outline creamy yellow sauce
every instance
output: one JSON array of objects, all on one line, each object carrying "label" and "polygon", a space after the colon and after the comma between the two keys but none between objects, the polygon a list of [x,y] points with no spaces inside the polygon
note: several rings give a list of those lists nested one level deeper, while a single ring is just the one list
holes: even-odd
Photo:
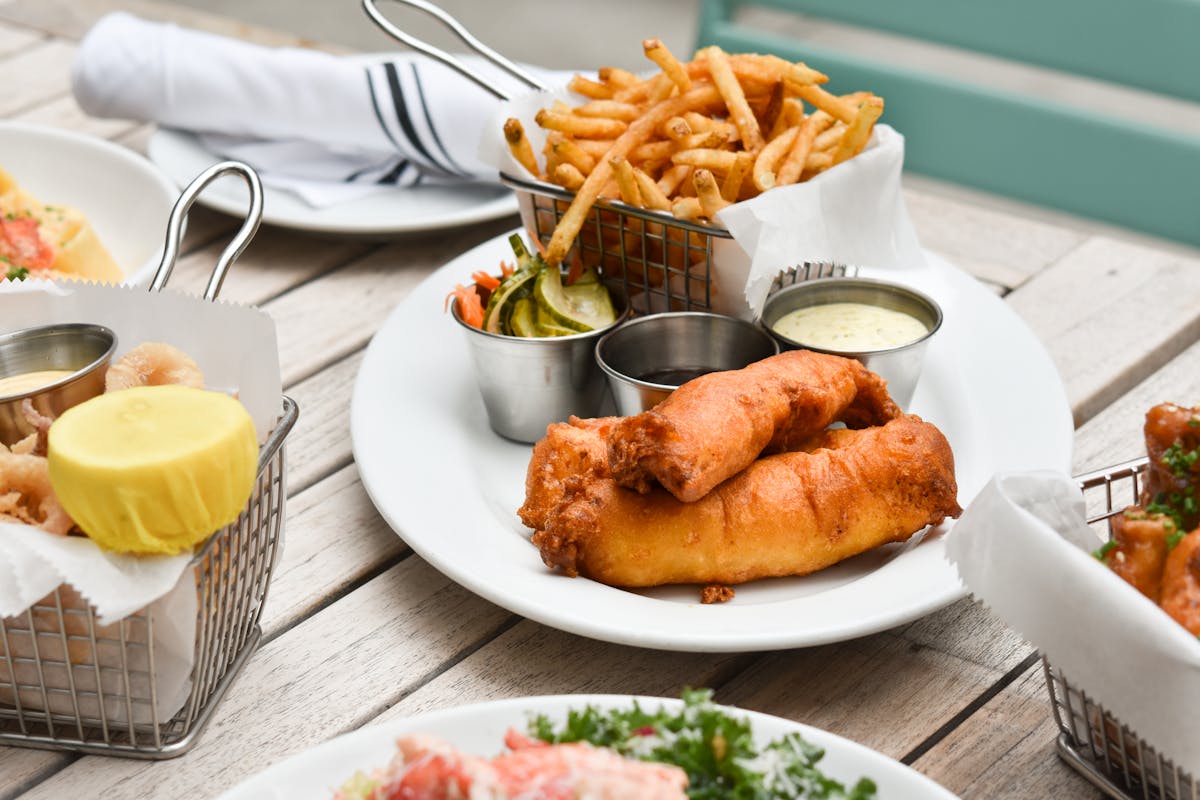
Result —
[{"label": "creamy yellow sauce", "polygon": [[859,352],[899,346],[913,342],[927,334],[929,329],[920,321],[908,314],[867,304],[847,303],[826,304],[797,309],[781,317],[772,327],[779,334],[796,342],[821,349]]},{"label": "creamy yellow sauce", "polygon": [[0,379],[0,397],[18,395],[38,389],[72,374],[71,370],[44,370],[14,375]]}]

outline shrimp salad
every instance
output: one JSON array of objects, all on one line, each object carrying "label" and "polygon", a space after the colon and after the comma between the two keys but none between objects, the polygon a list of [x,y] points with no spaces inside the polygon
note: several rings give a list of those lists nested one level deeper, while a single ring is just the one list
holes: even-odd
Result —
[{"label": "shrimp salad", "polygon": [[415,735],[400,737],[393,762],[370,775],[358,772],[334,796],[334,800],[451,800],[459,797],[474,800],[565,800],[577,798],[661,800],[690,798],[694,800],[872,800],[877,796],[874,782],[862,777],[850,788],[824,775],[816,766],[825,753],[796,734],[789,734],[762,747],[755,744],[749,722],[732,716],[712,701],[710,690],[684,691],[684,707],[678,711],[647,711],[635,703],[630,709],[602,710],[591,707],[571,712],[561,726],[541,715],[531,719],[528,734],[511,729],[505,737],[506,752],[490,759],[469,755],[434,737]]}]

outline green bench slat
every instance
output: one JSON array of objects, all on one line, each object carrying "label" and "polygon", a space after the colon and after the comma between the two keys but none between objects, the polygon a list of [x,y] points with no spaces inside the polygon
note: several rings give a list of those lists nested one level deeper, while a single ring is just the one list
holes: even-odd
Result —
[{"label": "green bench slat", "polygon": [[706,20],[734,20],[733,14],[740,5],[771,7],[896,33],[1120,83],[1191,100],[1200,100],[1200,0],[947,0],[704,0]]},{"label": "green bench slat", "polygon": [[731,52],[772,52],[792,60],[802,60],[831,75],[829,90],[840,93],[868,89],[886,99],[883,119],[906,136],[906,169],[1200,245],[1200,139],[1052,104],[1042,100],[885,65],[807,43],[709,18],[703,22],[701,44],[717,44]]}]

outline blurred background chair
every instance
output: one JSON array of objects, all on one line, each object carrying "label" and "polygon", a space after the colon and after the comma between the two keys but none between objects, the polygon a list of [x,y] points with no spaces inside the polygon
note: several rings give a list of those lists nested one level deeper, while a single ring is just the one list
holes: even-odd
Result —
[{"label": "blurred background chair", "polygon": [[[1200,246],[1200,54],[1200,3],[1195,0],[1010,0],[998,3],[964,0],[701,0],[697,47],[716,43],[728,51],[770,52],[809,63],[831,76],[829,88],[837,93],[866,88],[886,98],[884,120],[906,136],[906,167],[917,172]],[[1138,89],[1107,93],[1119,102],[1075,103],[1071,89],[1059,100],[1049,100],[1038,84],[1037,72],[1021,72],[1005,86],[976,81],[977,67],[953,72],[954,56],[931,59],[936,69],[920,69],[920,58],[896,59],[891,45],[901,40],[888,38],[886,46],[868,54],[839,47],[831,36],[803,37],[788,16],[801,13],[808,23],[830,20]],[[1118,101],[1124,97],[1148,101],[1155,113],[1145,114]],[[1088,94],[1090,83],[1082,80],[1080,94]]]}]

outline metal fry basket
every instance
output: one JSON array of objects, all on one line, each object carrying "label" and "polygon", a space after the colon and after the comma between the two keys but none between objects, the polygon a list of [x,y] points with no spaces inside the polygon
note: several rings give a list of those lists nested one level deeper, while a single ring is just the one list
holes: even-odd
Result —
[{"label": "metal fry basket", "polygon": [[[639,313],[685,310],[711,310],[714,300],[713,241],[733,238],[725,228],[678,219],[669,213],[629,205],[615,200],[601,199],[593,206],[576,240],[577,253],[585,265],[599,268],[605,282],[620,290]],[[556,184],[501,173],[501,181],[517,193],[523,223],[541,242],[548,243],[555,227],[575,196]],[[502,100],[511,100],[511,94],[458,58],[401,29],[380,11],[376,0],[361,0],[365,13],[386,35],[452,68]],[[399,4],[413,8],[437,19],[469,48],[531,88],[541,90],[547,88],[537,78],[479,41],[458,20],[428,0],[395,0]]]},{"label": "metal fry basket", "polygon": [[[284,442],[299,415],[295,402],[284,396],[279,419],[260,452],[255,486],[245,508],[234,522],[213,534],[194,556],[175,589],[165,597],[118,622],[102,626],[88,603],[67,584],[59,587],[21,614],[0,620],[0,744],[152,759],[172,758],[187,752],[261,637],[259,622],[282,537],[286,495]],[[163,259],[150,289],[155,292],[166,284],[178,253],[184,221],[195,196],[214,179],[229,172],[241,175],[251,187],[251,202],[246,221],[218,260],[204,297],[215,300],[227,269],[250,241],[261,217],[262,193],[257,175],[242,163],[224,162],[207,169],[185,190],[171,213]],[[179,626],[176,617],[166,626],[164,616],[181,607],[194,610],[194,640],[170,646],[163,630]],[[190,661],[190,669],[172,690],[163,685],[164,669]]]},{"label": "metal fry basket", "polygon": [[[1043,665],[1055,720],[1059,728],[1056,748],[1063,759],[1109,797],[1148,800],[1200,800],[1200,782],[1157,752],[1152,746],[1108,711],[1097,700],[1069,682],[1068,678],[1043,657]],[[1107,536],[1110,518],[1137,501],[1148,459],[1143,458],[1103,470],[1079,476],[1078,482],[1087,504],[1088,522]]]},{"label": "metal fry basket", "polygon": [[[732,235],[724,228],[678,219],[668,213],[632,206],[618,201],[601,199],[592,207],[576,240],[577,251],[584,265],[598,267],[605,281],[620,289],[640,313],[687,310],[706,311],[712,308],[714,297],[713,245],[715,239],[731,239]],[[501,181],[516,192],[524,226],[544,244],[548,244],[556,226],[575,195],[556,185],[501,173]]]}]

